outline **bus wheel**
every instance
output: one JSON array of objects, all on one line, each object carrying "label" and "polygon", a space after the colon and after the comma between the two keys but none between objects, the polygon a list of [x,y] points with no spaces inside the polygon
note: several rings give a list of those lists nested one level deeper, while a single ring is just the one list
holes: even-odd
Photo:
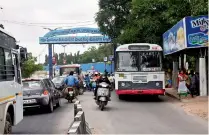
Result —
[{"label": "bus wheel", "polygon": [[11,134],[12,132],[12,121],[11,117],[9,113],[7,113],[6,116],[5,128],[4,129],[4,134]]},{"label": "bus wheel", "polygon": [[118,95],[118,98],[121,100],[125,99],[124,98],[124,96],[122,95]]}]

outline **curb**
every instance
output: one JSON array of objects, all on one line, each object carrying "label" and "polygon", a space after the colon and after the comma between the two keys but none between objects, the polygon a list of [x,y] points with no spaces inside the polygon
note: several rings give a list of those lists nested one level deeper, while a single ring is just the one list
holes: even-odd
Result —
[{"label": "curb", "polygon": [[167,92],[165,92],[166,95],[174,99],[176,99],[180,101],[182,100],[177,97]]}]

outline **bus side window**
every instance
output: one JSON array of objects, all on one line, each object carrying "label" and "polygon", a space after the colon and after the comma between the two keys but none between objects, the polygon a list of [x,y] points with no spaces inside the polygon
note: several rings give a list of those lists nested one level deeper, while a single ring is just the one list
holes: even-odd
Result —
[{"label": "bus side window", "polygon": [[4,49],[5,59],[6,74],[6,79],[7,81],[11,81],[14,80],[14,68],[12,60],[12,56],[11,51],[10,51],[6,49]]},{"label": "bus side window", "polygon": [[3,48],[0,48],[0,81],[1,81],[6,79],[5,72],[5,57]]}]

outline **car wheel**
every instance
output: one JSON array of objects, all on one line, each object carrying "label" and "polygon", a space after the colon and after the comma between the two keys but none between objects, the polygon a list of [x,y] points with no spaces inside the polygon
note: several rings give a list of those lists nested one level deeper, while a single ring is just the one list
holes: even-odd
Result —
[{"label": "car wheel", "polygon": [[12,132],[12,121],[11,117],[9,113],[7,113],[6,116],[6,120],[4,130],[4,134],[11,134]]},{"label": "car wheel", "polygon": [[52,113],[54,109],[53,104],[52,100],[51,102],[50,100],[48,107],[47,108],[49,113]]}]

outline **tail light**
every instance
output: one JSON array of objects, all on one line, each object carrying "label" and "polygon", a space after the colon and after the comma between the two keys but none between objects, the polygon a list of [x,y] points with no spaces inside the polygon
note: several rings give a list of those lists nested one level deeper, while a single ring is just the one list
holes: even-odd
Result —
[{"label": "tail light", "polygon": [[73,88],[68,88],[68,92],[71,91],[73,91]]},{"label": "tail light", "polygon": [[50,93],[46,90],[44,90],[43,95],[48,95]]}]

